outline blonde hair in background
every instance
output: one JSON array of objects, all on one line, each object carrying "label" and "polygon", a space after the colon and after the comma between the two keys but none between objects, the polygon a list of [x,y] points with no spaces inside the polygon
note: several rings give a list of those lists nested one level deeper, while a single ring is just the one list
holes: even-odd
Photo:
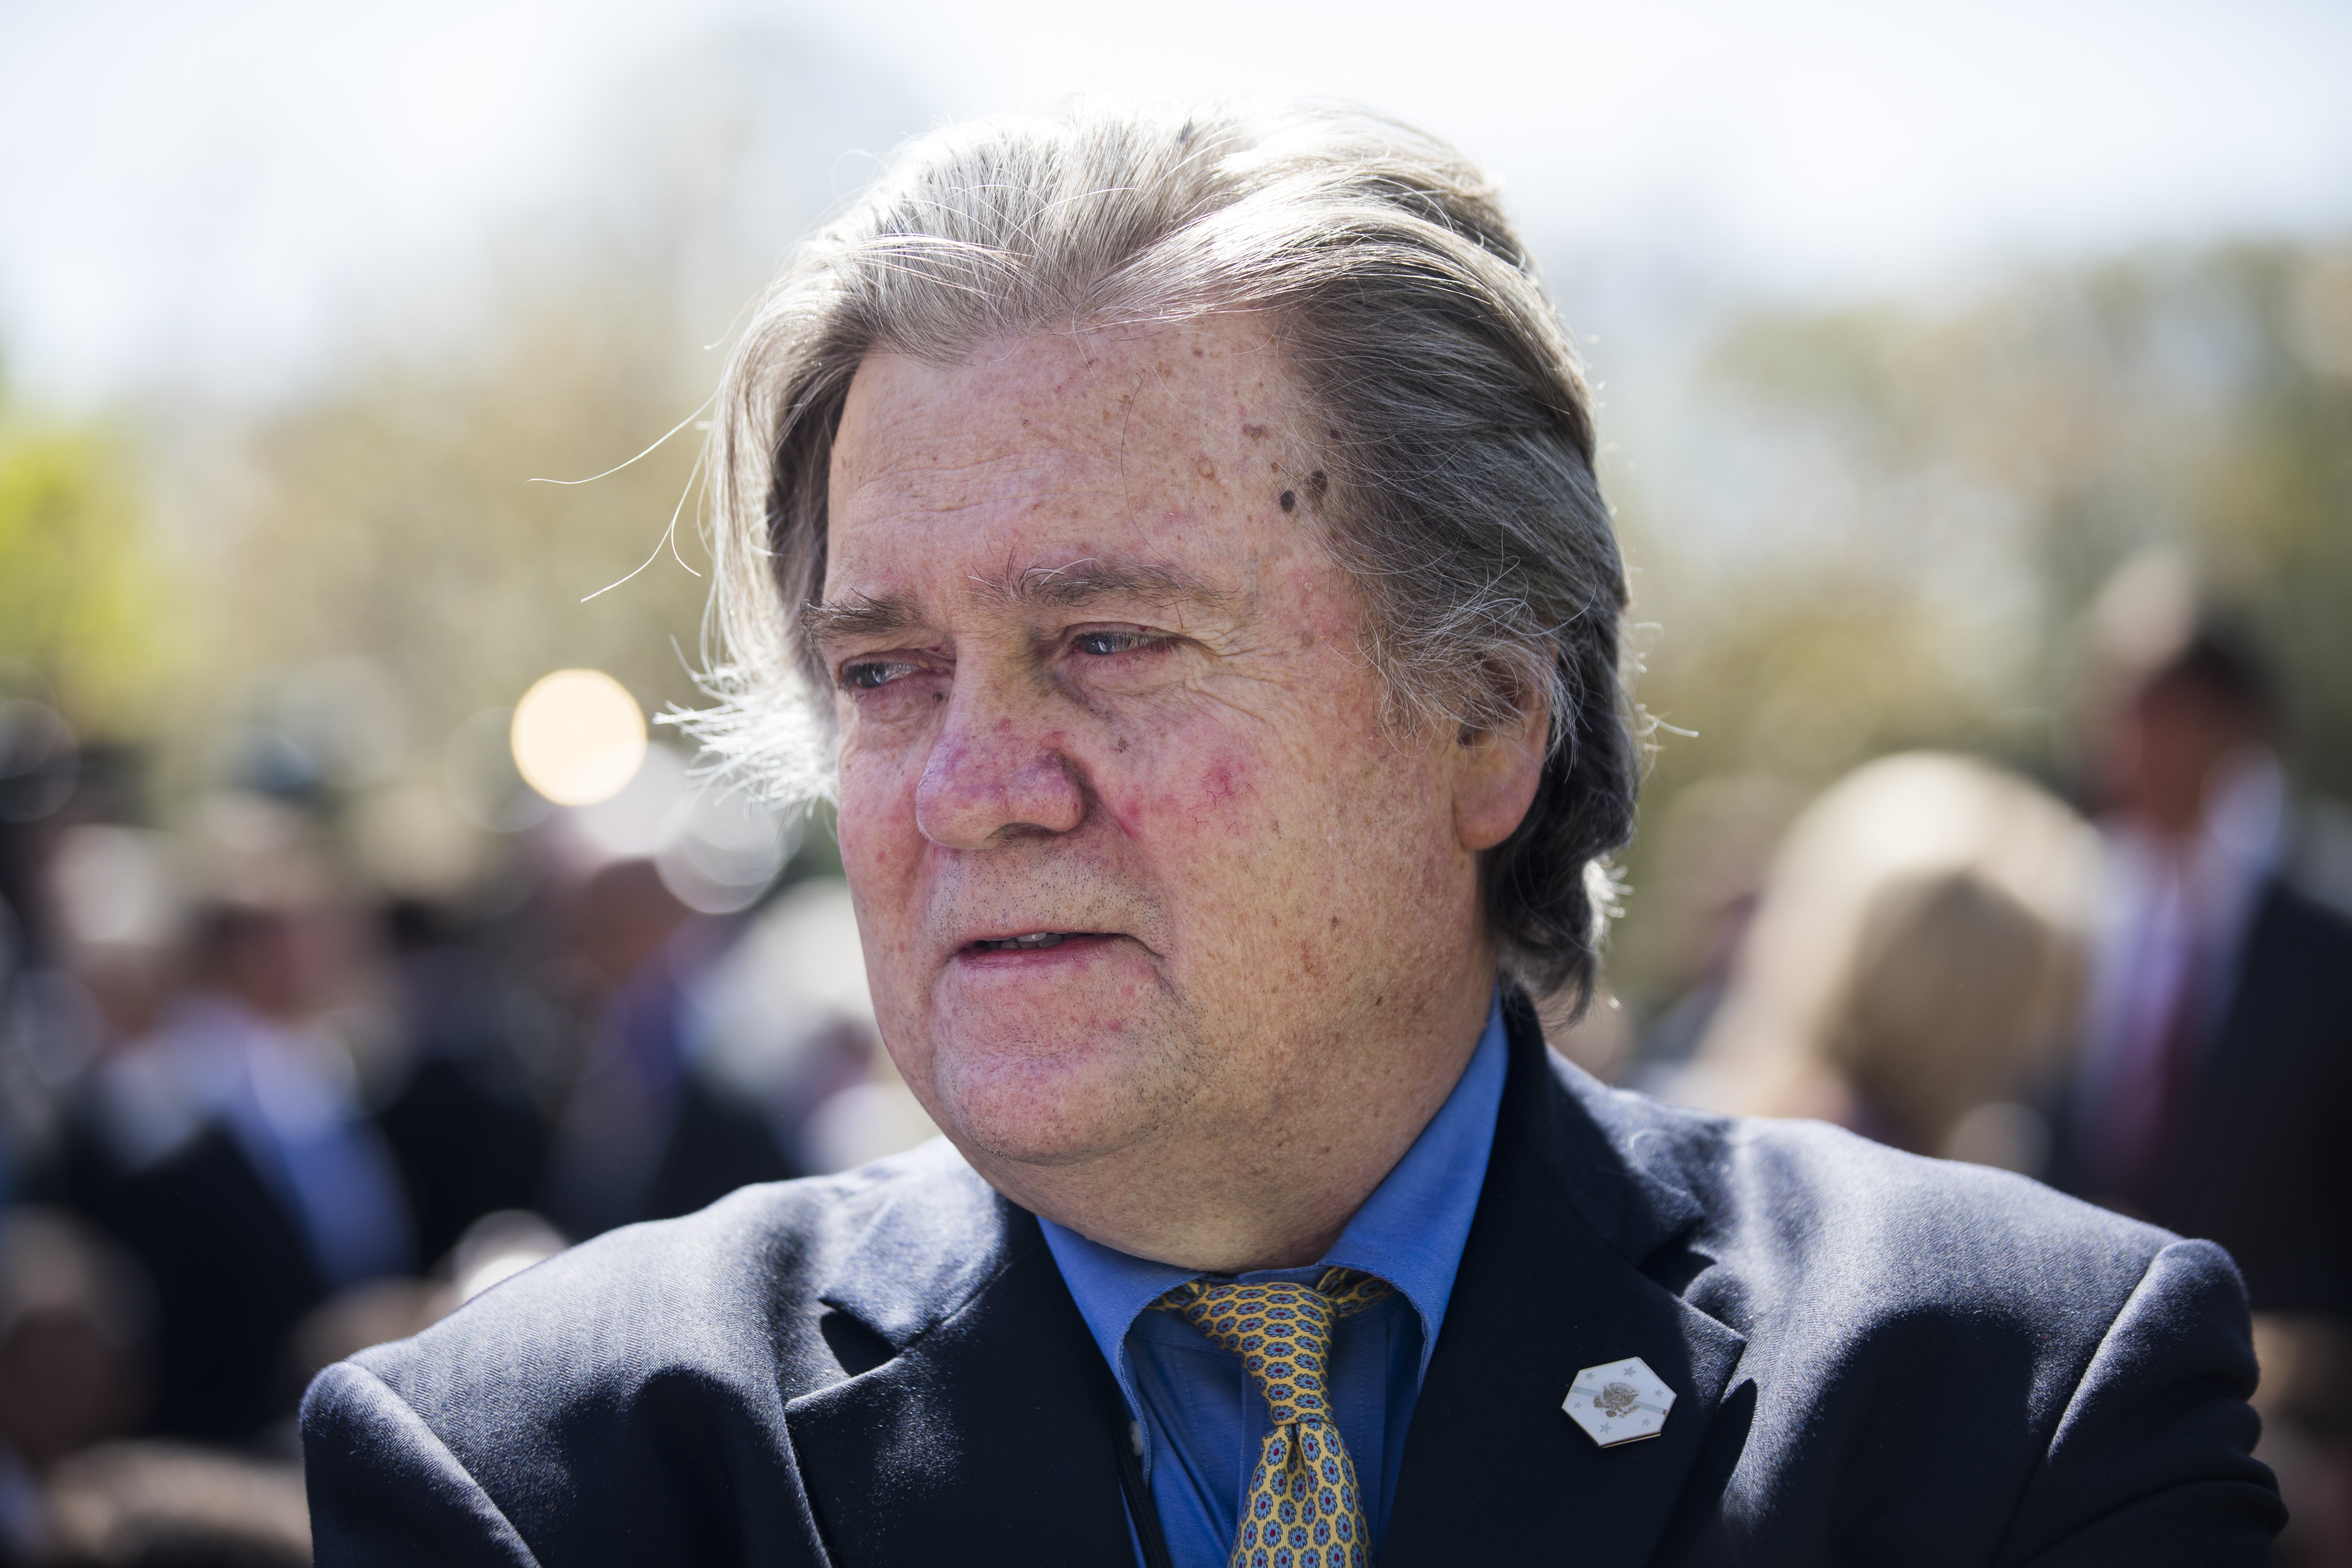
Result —
[{"label": "blonde hair in background", "polygon": [[2039,1158],[2017,1100],[2051,1068],[2075,1019],[2083,983],[2097,846],[2094,831],[2067,805],[2028,780],[1970,757],[1918,752],[1876,760],[1838,782],[1799,817],[1783,841],[1723,1001],[1676,1095],[1717,1109],[1753,1114],[1818,1116],[1857,1127],[1916,1152],[2029,1166]]}]

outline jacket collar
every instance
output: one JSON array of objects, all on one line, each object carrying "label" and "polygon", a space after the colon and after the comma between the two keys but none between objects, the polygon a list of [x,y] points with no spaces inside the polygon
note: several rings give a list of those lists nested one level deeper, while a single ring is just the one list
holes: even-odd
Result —
[{"label": "jacket collar", "polygon": [[850,1315],[901,1352],[950,1316],[1015,1258],[1024,1239],[1036,1239],[1034,1220],[987,1185],[945,1139],[937,1139],[889,1163],[895,1168],[856,1243],[821,1279],[817,1294],[823,1303]]},{"label": "jacket collar", "polygon": [[[1677,1499],[1736,1460],[1745,1426],[1718,1413],[1745,1343],[1739,1334],[1686,1303],[1678,1292],[1706,1263],[1682,1245],[1703,1212],[1677,1163],[1673,1111],[1606,1089],[1548,1051],[1532,1008],[1519,996],[1507,1010],[1513,1058],[1494,1154],[1444,1328],[1416,1407],[1382,1558],[1383,1568],[1569,1554],[1595,1565],[1648,1562],[1672,1521]],[[1561,1409],[1570,1384],[1583,1368],[1638,1355],[1677,1395],[1658,1436],[1602,1450]]]},{"label": "jacket collar", "polygon": [[1118,1392],[1031,1215],[994,1193],[942,1142],[916,1154],[819,1293],[823,1301],[881,1338],[894,1353],[873,1369],[786,1404],[786,1432],[814,1512],[839,1568],[914,1568],[948,1559],[977,1568],[1051,1561],[1118,1563],[1132,1557],[1113,1443],[1127,1422]]},{"label": "jacket collar", "polygon": [[[1444,1327],[1416,1408],[1381,1563],[1394,1568],[1570,1551],[1594,1565],[1646,1562],[1672,1519],[1676,1498],[1736,1460],[1745,1423],[1717,1415],[1745,1342],[1738,1333],[1685,1302],[1679,1291],[1707,1262],[1683,1245],[1703,1212],[1680,1163],[1675,1112],[1606,1089],[1548,1051],[1531,1005],[1515,995],[1505,1005],[1511,1058],[1493,1154]],[[894,1355],[872,1370],[790,1403],[786,1427],[814,1507],[842,1567],[935,1562],[950,1542],[961,1563],[1133,1560],[1113,1454],[1127,1412],[1032,1215],[994,1193],[943,1142],[906,1159],[858,1239],[825,1278],[820,1299],[885,1341]],[[1584,1366],[1640,1355],[1678,1395],[1662,1435],[1601,1450],[1560,1409],[1570,1382]]]}]

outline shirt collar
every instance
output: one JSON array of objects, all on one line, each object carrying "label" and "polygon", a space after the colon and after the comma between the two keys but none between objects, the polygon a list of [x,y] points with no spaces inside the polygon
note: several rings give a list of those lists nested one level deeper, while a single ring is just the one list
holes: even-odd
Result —
[{"label": "shirt collar", "polygon": [[[1468,1064],[1443,1106],[1359,1211],[1321,1261],[1310,1268],[1255,1271],[1238,1277],[1244,1282],[1311,1277],[1330,1265],[1361,1269],[1384,1279],[1412,1304],[1422,1326],[1420,1370],[1424,1374],[1437,1339],[1483,1184],[1506,1078],[1507,1048],[1498,994]],[[1169,1289],[1198,1276],[1196,1271],[1126,1254],[1040,1216],[1040,1226],[1082,1316],[1130,1402],[1136,1401],[1124,1341],[1136,1318]]]}]

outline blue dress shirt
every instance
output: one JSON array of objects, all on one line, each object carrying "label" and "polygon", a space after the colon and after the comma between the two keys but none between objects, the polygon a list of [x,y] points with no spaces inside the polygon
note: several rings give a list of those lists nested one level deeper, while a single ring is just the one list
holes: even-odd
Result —
[{"label": "blue dress shirt", "polygon": [[[1468,1065],[1441,1109],[1315,1267],[1243,1273],[1241,1281],[1316,1280],[1327,1267],[1342,1266],[1376,1274],[1397,1293],[1336,1325],[1326,1379],[1340,1433],[1363,1488],[1375,1552],[1384,1535],[1400,1470],[1407,1428],[1438,1335],[1484,1180],[1506,1076],[1507,1048],[1498,998]],[[1224,1568],[1237,1534],[1239,1506],[1270,1424],[1268,1410],[1236,1358],[1218,1349],[1177,1314],[1147,1310],[1165,1291],[1197,1276],[1192,1270],[1129,1256],[1042,1218],[1041,1227],[1077,1306],[1116,1375],[1142,1435],[1142,1460],[1171,1557],[1179,1568]]]}]

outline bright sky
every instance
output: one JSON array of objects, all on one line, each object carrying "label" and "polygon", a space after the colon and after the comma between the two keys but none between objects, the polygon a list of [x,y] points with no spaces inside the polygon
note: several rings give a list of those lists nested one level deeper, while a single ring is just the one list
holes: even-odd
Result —
[{"label": "bright sky", "polygon": [[631,71],[746,22],[804,39],[813,67],[895,89],[908,131],[952,115],[1046,107],[1076,89],[1136,88],[1165,94],[1297,93],[1356,98],[1423,122],[1501,171],[1524,221],[1556,268],[1580,258],[1668,257],[1725,288],[1828,295],[1942,280],[2000,261],[2230,234],[2342,230],[2352,222],[2352,11],[2337,0],[1993,0],[1906,5],[1881,0],[1453,0],[1317,6],[1266,0],[1189,0],[1181,5],[1042,0],[919,0],[836,7],[737,0],[410,0],[400,6],[290,0],[0,0],[0,362],[16,383],[71,402],[163,384],[262,394],[329,359],[355,313],[400,309],[471,267],[501,221],[594,184],[589,157]]}]

